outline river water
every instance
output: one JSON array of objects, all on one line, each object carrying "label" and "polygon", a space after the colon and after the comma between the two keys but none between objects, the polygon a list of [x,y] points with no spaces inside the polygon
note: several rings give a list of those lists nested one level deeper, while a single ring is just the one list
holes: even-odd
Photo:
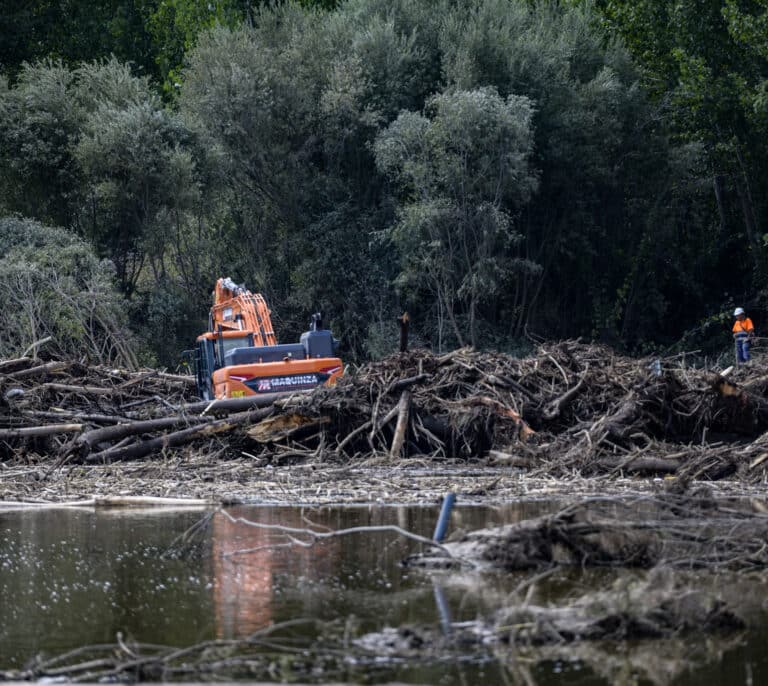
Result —
[{"label": "river water", "polygon": [[[188,647],[206,640],[246,637],[271,624],[305,617],[347,626],[351,637],[402,625],[443,626],[490,616],[520,579],[507,575],[478,578],[464,574],[429,575],[400,566],[403,557],[419,549],[419,544],[391,533],[362,533],[335,537],[304,547],[273,530],[233,523],[219,512],[211,516],[203,510],[149,510],[135,511],[82,509],[0,512],[0,670],[20,669],[38,656],[54,656],[81,646],[115,642],[118,632],[127,641]],[[366,663],[352,661],[344,678],[356,683],[467,684],[487,683],[610,684],[624,673],[626,683],[711,685],[768,683],[768,626],[736,635],[586,646],[552,652],[550,657],[472,650],[391,660],[382,655]],[[391,525],[431,538],[437,515],[437,507],[239,507],[228,510],[231,514],[266,524],[303,528],[311,525],[336,530],[352,527]],[[496,508],[456,507],[451,522],[451,531],[503,524],[540,514],[553,508],[545,503],[525,503]],[[609,583],[604,573],[573,572],[552,585],[552,599],[567,592],[570,584],[585,586]],[[309,644],[322,639],[307,628],[301,638]],[[323,682],[322,674],[306,681]]]}]

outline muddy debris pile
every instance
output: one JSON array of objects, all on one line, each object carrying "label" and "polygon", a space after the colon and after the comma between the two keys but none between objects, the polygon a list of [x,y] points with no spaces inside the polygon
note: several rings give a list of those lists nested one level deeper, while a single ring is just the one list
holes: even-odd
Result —
[{"label": "muddy debris pile", "polygon": [[622,357],[602,346],[569,341],[543,345],[527,358],[462,349],[440,356],[421,349],[399,354],[348,372],[336,387],[320,387],[310,393],[208,402],[196,400],[193,377],[153,371],[129,372],[68,362],[45,362],[25,358],[0,362],[0,461],[105,463],[149,458],[174,451],[216,454],[220,459],[248,454],[264,461],[359,463],[361,459],[396,462],[413,458],[476,461],[522,469],[534,474],[563,478],[579,475],[676,475],[681,485],[693,480],[735,477],[754,482],[764,482],[768,465],[768,366],[760,364],[725,375],[690,367],[683,356],[658,360]]},{"label": "muddy debris pile", "polygon": [[616,641],[669,638],[689,634],[709,634],[726,633],[748,627],[747,621],[714,591],[692,588],[680,580],[657,572],[644,579],[619,579],[607,590],[587,592],[558,607],[522,600],[500,609],[492,619],[451,623],[450,633],[446,636],[445,627],[417,626],[388,627],[381,632],[364,635],[355,642],[358,646],[383,655],[403,657],[453,643],[482,645],[504,644],[522,646],[537,646],[588,641]]},{"label": "muddy debris pile", "polygon": [[568,567],[583,569],[589,567],[612,567],[650,569],[660,567],[684,570],[698,569],[736,572],[768,569],[768,516],[765,505],[758,501],[727,501],[714,499],[705,485],[685,495],[663,492],[658,495],[619,500],[611,498],[582,500],[555,513],[496,528],[477,530],[405,559],[404,565],[429,569],[469,568],[510,572]]},{"label": "muddy debris pile", "polygon": [[[763,501],[714,498],[712,487],[702,484],[683,495],[664,489],[654,496],[586,499],[551,514],[497,527],[456,534],[446,542],[405,558],[403,566],[421,569],[438,586],[457,578],[475,578],[482,589],[492,588],[507,576],[519,581],[511,592],[503,590],[497,610],[488,617],[467,621],[454,621],[442,615],[440,624],[390,626],[357,638],[355,645],[372,656],[403,660],[418,654],[438,659],[457,649],[489,650],[496,656],[507,656],[512,667],[556,660],[577,661],[609,677],[609,683],[641,682],[667,685],[692,666],[691,649],[698,645],[731,649],[739,643],[742,632],[764,626],[765,572],[768,568],[768,515]],[[635,661],[630,668],[635,679],[627,679],[628,661],[618,658],[621,641],[645,642],[648,660]],[[666,661],[658,660],[657,651],[665,651],[682,639],[677,655]],[[600,579],[597,588],[587,579]]]},{"label": "muddy debris pile", "polygon": [[[355,648],[360,651],[359,661],[420,659],[439,661],[458,653],[472,653],[476,658],[484,653],[506,665],[511,676],[510,683],[535,683],[536,665],[548,667],[557,662],[579,665],[583,680],[589,681],[587,670],[604,677],[608,683],[649,683],[661,686],[673,683],[697,664],[705,664],[716,654],[722,654],[739,646],[743,632],[753,626],[754,616],[744,604],[726,599],[716,589],[692,587],[689,581],[660,569],[641,576],[619,578],[602,590],[578,591],[554,604],[529,593],[509,597],[493,617],[464,621],[450,621],[449,617],[439,625],[407,625],[388,627],[361,636],[354,641]],[[622,649],[625,641],[632,641],[632,651]]]}]

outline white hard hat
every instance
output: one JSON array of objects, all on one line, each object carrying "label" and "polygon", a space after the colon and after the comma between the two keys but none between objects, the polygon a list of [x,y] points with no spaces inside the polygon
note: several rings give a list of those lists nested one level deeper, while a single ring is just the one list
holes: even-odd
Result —
[{"label": "white hard hat", "polygon": [[740,307],[737,307],[734,312],[734,315],[732,316],[744,315],[745,313],[744,309]]}]

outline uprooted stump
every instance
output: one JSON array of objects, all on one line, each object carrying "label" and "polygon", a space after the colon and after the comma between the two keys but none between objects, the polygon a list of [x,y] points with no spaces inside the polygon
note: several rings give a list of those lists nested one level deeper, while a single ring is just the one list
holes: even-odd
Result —
[{"label": "uprooted stump", "polygon": [[742,570],[768,567],[768,515],[735,505],[725,507],[705,494],[700,496],[668,495],[632,501],[611,499],[589,500],[563,509],[556,513],[497,528],[477,530],[444,544],[443,549],[416,554],[403,561],[406,566],[441,569],[468,565],[472,567],[516,571],[566,565],[583,567],[594,566],[653,568],[658,565],[688,569],[696,568]]}]

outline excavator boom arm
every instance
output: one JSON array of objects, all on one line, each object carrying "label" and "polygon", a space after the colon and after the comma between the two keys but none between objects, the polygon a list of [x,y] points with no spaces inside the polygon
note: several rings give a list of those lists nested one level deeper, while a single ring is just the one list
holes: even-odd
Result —
[{"label": "excavator boom arm", "polygon": [[217,332],[220,326],[222,331],[247,331],[253,335],[254,344],[262,346],[276,345],[277,341],[271,322],[270,311],[264,298],[259,294],[254,294],[243,287],[237,285],[228,278],[219,278],[216,283],[214,298],[214,303],[211,309],[211,332]]}]

